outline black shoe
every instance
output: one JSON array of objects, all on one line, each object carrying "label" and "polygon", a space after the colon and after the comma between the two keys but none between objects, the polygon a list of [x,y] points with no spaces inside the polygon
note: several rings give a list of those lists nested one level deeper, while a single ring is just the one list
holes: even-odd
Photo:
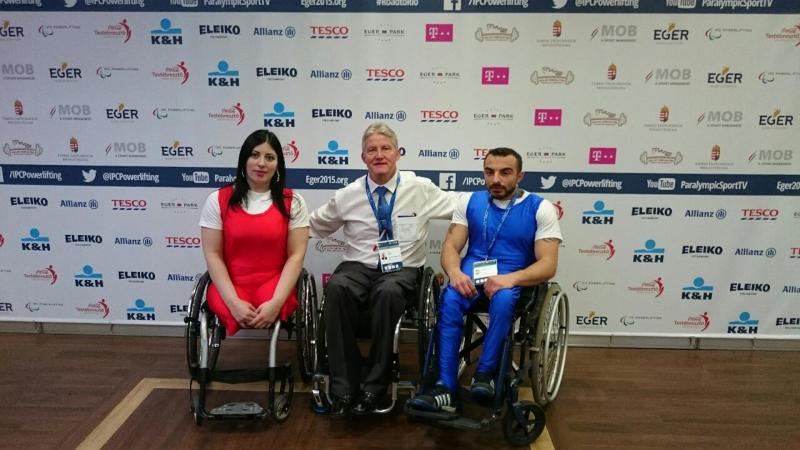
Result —
[{"label": "black shoe", "polygon": [[377,409],[379,401],[379,395],[368,391],[361,392],[361,394],[357,402],[352,406],[351,412],[356,415],[364,415],[373,413]]},{"label": "black shoe", "polygon": [[482,399],[492,399],[495,395],[495,382],[492,374],[488,373],[483,373],[477,372],[473,377],[470,389],[471,394],[475,397]]},{"label": "black shoe", "polygon": [[457,411],[455,397],[451,391],[444,385],[437,384],[426,393],[415,396],[411,401],[411,407],[423,411],[436,412],[443,411],[453,413]]},{"label": "black shoe", "polygon": [[332,403],[329,411],[326,415],[335,416],[344,416],[350,411],[352,402],[352,398],[349,396],[340,397],[333,395],[332,398]]}]

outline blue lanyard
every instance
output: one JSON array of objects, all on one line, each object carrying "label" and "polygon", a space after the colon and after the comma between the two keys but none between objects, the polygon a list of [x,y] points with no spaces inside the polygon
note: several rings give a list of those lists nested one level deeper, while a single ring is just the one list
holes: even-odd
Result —
[{"label": "blue lanyard", "polygon": [[[400,175],[398,171],[396,185],[390,200],[388,213],[389,217],[389,223],[385,224],[385,230],[393,235],[393,229],[391,217],[395,202],[396,194],[399,187],[400,179]],[[379,233],[381,232],[381,225],[376,206],[372,197],[372,193],[370,191],[369,186],[368,175],[365,179],[365,189],[367,197],[375,218],[378,223]],[[379,239],[380,241],[384,234],[380,234]]]},{"label": "blue lanyard", "polygon": [[507,208],[506,207],[504,213],[502,216],[495,232],[490,243],[487,246],[488,238],[488,213],[493,201],[490,195],[484,215],[483,220],[483,236],[484,244],[487,245],[485,259],[489,259],[489,254],[495,243],[501,228],[508,216],[515,203],[516,199],[520,196],[515,193],[512,197],[511,201]]}]

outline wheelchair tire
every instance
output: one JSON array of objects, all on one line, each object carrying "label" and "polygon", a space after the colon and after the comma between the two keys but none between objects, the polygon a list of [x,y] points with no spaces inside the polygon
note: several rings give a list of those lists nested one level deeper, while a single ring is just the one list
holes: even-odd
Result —
[{"label": "wheelchair tire", "polygon": [[[545,414],[543,409],[535,403],[528,401],[520,401],[507,409],[503,417],[503,431],[506,438],[512,445],[519,446],[528,446],[540,436],[544,429],[545,425]],[[521,418],[524,423],[519,423]]]},{"label": "wheelchair tire", "polygon": [[315,280],[313,276],[303,269],[298,280],[297,295],[299,305],[295,315],[295,322],[297,333],[296,340],[299,372],[302,380],[306,383],[310,382],[316,370],[317,357],[316,352],[316,342],[317,296]]},{"label": "wheelchair tire", "polygon": [[534,344],[530,352],[531,360],[530,378],[535,401],[543,407],[556,398],[563,378],[566,359],[569,324],[569,306],[566,294],[557,283],[550,283],[542,299],[543,303],[537,322],[534,339]]},{"label": "wheelchair tire", "polygon": [[200,311],[207,287],[211,280],[207,271],[195,281],[190,297],[189,310],[186,318],[184,319],[186,324],[185,330],[186,352],[187,364],[190,376],[193,380],[197,378],[197,372],[199,365],[199,353],[200,345],[199,341],[200,327],[199,319]]},{"label": "wheelchair tire", "polygon": [[281,394],[276,397],[274,402],[272,414],[274,419],[278,422],[282,422],[286,420],[290,414],[291,408],[286,394]]},{"label": "wheelchair tire", "polygon": [[424,373],[425,360],[433,330],[436,324],[436,310],[441,292],[441,288],[436,278],[433,268],[427,267],[424,271],[419,293],[417,310],[418,314],[418,334],[417,338],[418,348],[418,361],[421,373]]},{"label": "wheelchair tire", "polygon": [[313,347],[313,353],[316,362],[315,373],[328,373],[328,356],[326,342],[326,330],[324,318],[324,309],[326,298],[323,292],[323,295],[317,308],[315,320],[315,336],[316,336]]}]

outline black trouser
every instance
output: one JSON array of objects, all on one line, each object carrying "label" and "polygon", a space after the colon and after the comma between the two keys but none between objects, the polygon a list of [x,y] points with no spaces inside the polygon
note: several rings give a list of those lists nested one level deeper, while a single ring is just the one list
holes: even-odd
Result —
[{"label": "black trouser", "polygon": [[324,315],[332,393],[339,397],[350,396],[354,397],[358,394],[361,383],[361,356],[356,339],[356,331],[359,327],[359,310],[369,308],[371,339],[367,375],[363,382],[365,391],[380,394],[385,392],[389,383],[392,360],[394,331],[397,322],[404,311],[408,298],[412,298],[416,288],[417,268],[405,268],[398,272],[382,273],[379,268],[369,268],[358,262],[341,262],[326,285]]}]

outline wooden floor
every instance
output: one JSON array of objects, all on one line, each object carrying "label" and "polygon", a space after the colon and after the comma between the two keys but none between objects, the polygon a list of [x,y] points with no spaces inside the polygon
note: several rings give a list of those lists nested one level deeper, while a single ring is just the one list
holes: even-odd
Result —
[{"label": "wooden floor", "polygon": [[[0,397],[4,402],[0,418],[0,448],[12,449],[97,447],[100,442],[107,448],[237,448],[455,448],[508,449],[498,423],[484,432],[453,431],[409,422],[399,407],[386,418],[338,419],[317,416],[310,410],[308,393],[296,394],[290,418],[284,423],[206,424],[197,428],[190,416],[183,339],[107,336],[0,334]],[[800,447],[800,356],[799,352],[654,350],[569,348],[566,376],[558,399],[547,408],[547,431],[555,449],[692,449],[739,448],[788,449]],[[266,360],[266,345],[256,340],[225,340],[220,365],[226,367],[254,366]],[[258,392],[215,391],[210,402],[258,399]],[[293,357],[294,344],[282,341],[282,356]],[[408,366],[405,373],[413,373],[414,366]]]}]

